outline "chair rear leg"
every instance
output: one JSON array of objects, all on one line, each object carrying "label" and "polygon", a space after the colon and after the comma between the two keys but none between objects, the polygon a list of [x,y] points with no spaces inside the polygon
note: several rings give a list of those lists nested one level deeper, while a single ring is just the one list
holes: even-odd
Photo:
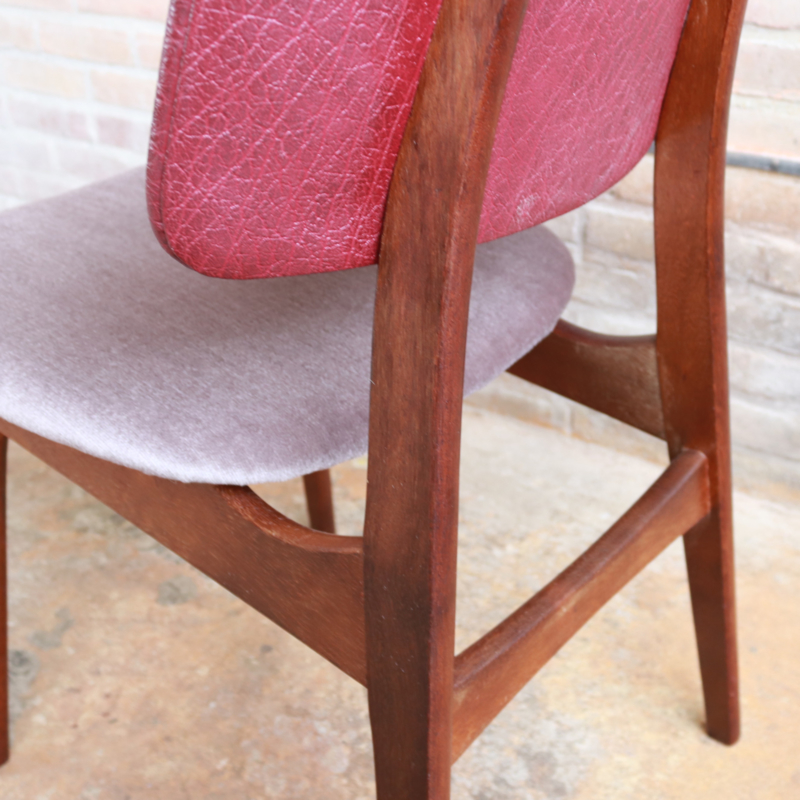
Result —
[{"label": "chair rear leg", "polygon": [[728,502],[713,509],[710,515],[684,536],[684,542],[705,703],[708,735],[722,743],[734,744],[740,736],[733,546],[730,506]]},{"label": "chair rear leg", "polygon": [[10,753],[9,710],[9,685],[8,662],[7,629],[7,568],[6,545],[6,490],[7,438],[0,433],[0,764],[4,764],[8,760]]},{"label": "chair rear leg", "polygon": [[317,531],[335,533],[335,524],[330,471],[326,469],[308,474],[303,476],[307,505],[311,527]]}]

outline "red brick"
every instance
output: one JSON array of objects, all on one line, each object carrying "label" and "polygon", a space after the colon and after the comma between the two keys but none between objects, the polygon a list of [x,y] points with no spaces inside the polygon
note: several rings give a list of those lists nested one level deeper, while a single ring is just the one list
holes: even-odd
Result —
[{"label": "red brick", "polygon": [[128,119],[110,116],[99,116],[96,120],[98,136],[98,141],[102,144],[113,146],[139,153],[146,154],[149,141],[150,125],[149,121]]},{"label": "red brick", "polygon": [[35,92],[80,100],[86,96],[86,76],[82,70],[48,62],[46,59],[26,56],[6,55],[3,59],[5,82],[9,86]]},{"label": "red brick", "polygon": [[91,26],[84,23],[71,24],[42,21],[39,27],[40,46],[44,52],[80,60],[111,64],[132,66],[134,61],[127,33],[123,31]]},{"label": "red brick", "polygon": [[11,13],[0,11],[0,47],[22,50],[34,50],[36,46],[35,32],[33,22],[32,15],[23,15],[19,13]]},{"label": "red brick", "polygon": [[767,27],[783,29],[800,29],[800,3],[796,0],[749,0],[746,13],[746,20],[751,23]]},{"label": "red brick", "polygon": [[92,70],[91,79],[94,99],[104,103],[148,111],[152,111],[155,95],[156,77],[144,77],[140,75],[123,73],[110,70],[98,70]]},{"label": "red brick", "polygon": [[135,39],[138,62],[142,67],[149,69],[157,70],[160,65],[161,53],[163,45],[163,33],[145,32],[137,32]]},{"label": "red brick", "polygon": [[87,116],[83,113],[37,100],[20,98],[12,96],[8,100],[9,117],[12,123],[20,127],[74,139],[89,140],[90,136]]},{"label": "red brick", "polygon": [[92,12],[93,13],[153,20],[166,22],[169,6],[169,0],[78,0],[77,5],[78,11]]}]

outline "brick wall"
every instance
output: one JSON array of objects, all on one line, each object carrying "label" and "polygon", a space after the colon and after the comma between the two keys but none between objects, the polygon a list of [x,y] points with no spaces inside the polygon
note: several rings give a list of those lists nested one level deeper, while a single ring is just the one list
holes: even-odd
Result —
[{"label": "brick wall", "polygon": [[[729,166],[726,190],[726,236],[734,472],[739,487],[800,500],[800,177]],[[652,223],[653,158],[648,156],[616,187],[587,206],[548,224],[569,244],[579,269],[575,293],[565,316],[576,324],[610,333],[646,333],[655,330],[655,302]],[[778,157],[800,163],[800,0],[750,0],[735,79],[728,146],[730,150]],[[484,406],[555,426],[582,438],[614,444],[656,458],[663,457],[662,443],[542,390],[531,390],[508,375],[472,401]]]},{"label": "brick wall", "polygon": [[141,163],[145,154],[168,0],[0,0],[0,208],[61,192]]},{"label": "brick wall", "polygon": [[[167,0],[0,0],[0,208],[43,197],[119,172],[144,160]],[[730,167],[727,190],[729,295],[735,467],[739,485],[774,493],[800,493],[800,178]],[[553,222],[552,227],[569,243],[578,265],[578,285],[566,316],[576,323],[611,332],[647,332],[655,326],[652,227],[652,159],[648,157],[618,186],[583,209]],[[800,160],[800,0],[751,0],[736,76],[729,146],[733,150]],[[472,401],[547,424],[588,439],[609,442],[656,457],[663,453],[661,444],[546,392],[521,387],[514,377],[506,376]]]}]

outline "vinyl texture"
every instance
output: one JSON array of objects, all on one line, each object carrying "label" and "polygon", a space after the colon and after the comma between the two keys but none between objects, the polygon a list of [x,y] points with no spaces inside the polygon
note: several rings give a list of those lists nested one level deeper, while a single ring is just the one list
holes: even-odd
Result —
[{"label": "vinyl texture", "polygon": [[[304,0],[173,0],[160,77],[148,169],[148,200],[152,225],[164,247],[189,267],[207,274],[230,278],[255,278],[339,270],[375,263],[389,183],[441,0]],[[651,143],[689,0],[537,0],[530,2],[506,90],[488,177],[479,240],[486,241],[519,231],[571,210],[606,190],[634,166]]]}]

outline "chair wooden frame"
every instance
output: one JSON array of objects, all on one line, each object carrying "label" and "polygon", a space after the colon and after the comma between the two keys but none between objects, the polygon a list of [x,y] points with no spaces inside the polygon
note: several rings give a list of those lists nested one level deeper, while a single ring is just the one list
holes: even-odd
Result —
[{"label": "chair wooden frame", "polygon": [[[710,736],[733,744],[739,733],[731,516],[731,494],[722,228],[726,125],[732,77],[745,0],[693,0],[661,113],[656,146],[655,223],[659,330],[655,336],[611,338],[564,323],[509,371],[666,440],[672,461],[661,477],[589,550],[524,605],[461,654],[454,651],[459,455],[464,358],[472,263],[494,131],[526,4],[525,0],[444,0],[392,179],[381,245],[374,329],[367,502],[364,537],[342,537],[304,527],[282,516],[246,487],[184,484],[143,474],[73,450],[0,420],[3,487],[6,436],[23,446],[284,628],[368,688],[380,800],[446,800],[452,763],[549,658],[620,588],[679,535],[684,538]],[[305,477],[312,526],[333,532],[329,476],[324,472]],[[2,498],[0,615],[5,619],[5,489]],[[7,673],[0,675],[0,712],[7,714]],[[7,725],[0,724],[0,757],[8,758]],[[6,627],[1,625],[0,646],[6,646]]]}]

